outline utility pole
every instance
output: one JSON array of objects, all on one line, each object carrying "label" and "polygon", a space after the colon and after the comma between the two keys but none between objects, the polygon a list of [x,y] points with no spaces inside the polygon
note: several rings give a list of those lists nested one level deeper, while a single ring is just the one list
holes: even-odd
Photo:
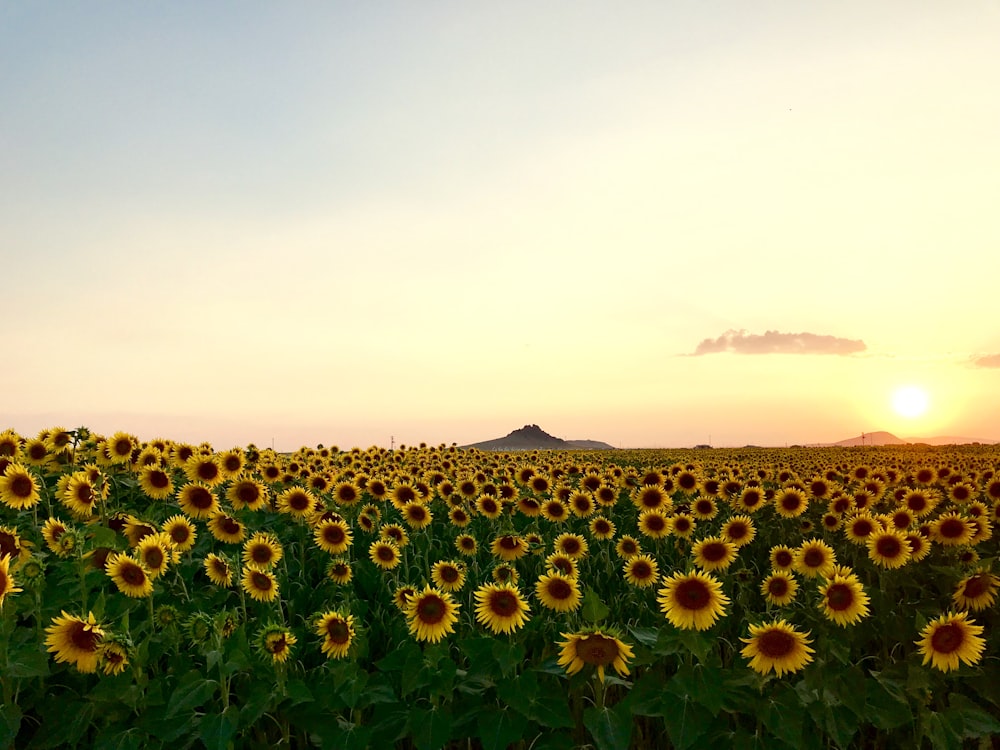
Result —
[{"label": "utility pole", "polygon": [[390,443],[390,450],[394,450],[394,436],[391,436]]}]

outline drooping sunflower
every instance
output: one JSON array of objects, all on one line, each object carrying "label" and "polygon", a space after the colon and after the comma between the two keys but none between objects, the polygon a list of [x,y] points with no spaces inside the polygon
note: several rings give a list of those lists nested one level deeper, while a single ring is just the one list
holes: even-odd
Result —
[{"label": "drooping sunflower", "polygon": [[10,594],[21,592],[21,588],[15,585],[15,581],[12,576],[9,569],[10,556],[4,555],[0,557],[0,611],[7,595]]},{"label": "drooping sunflower", "polygon": [[65,557],[67,553],[59,542],[60,538],[68,529],[67,525],[62,521],[54,517],[50,517],[44,522],[41,532],[47,546],[52,552],[61,557]]},{"label": "drooping sunflower", "polygon": [[762,593],[769,602],[777,606],[784,606],[792,602],[796,597],[799,585],[789,570],[781,570],[775,569],[762,581],[760,589]]},{"label": "drooping sunflower", "polygon": [[1000,578],[986,571],[979,570],[963,578],[956,586],[951,600],[959,610],[967,610],[978,611],[986,609],[992,606],[995,600],[1000,582]]},{"label": "drooping sunflower", "polygon": [[204,568],[210,580],[216,585],[228,588],[233,584],[233,572],[229,561],[223,557],[213,553],[209,553],[204,560]]},{"label": "drooping sunflower", "polygon": [[268,570],[280,561],[283,556],[283,548],[275,536],[267,532],[257,532],[244,543],[243,548],[242,559],[247,567],[259,570]]},{"label": "drooping sunflower", "polygon": [[727,569],[737,557],[738,550],[735,544],[719,536],[709,536],[695,543],[692,549],[692,555],[695,565],[701,569],[708,572]]},{"label": "drooping sunflower", "polygon": [[329,659],[338,659],[345,658],[348,654],[355,636],[355,630],[354,619],[352,615],[344,615],[336,611],[327,611],[319,616],[316,622],[316,633],[324,639],[320,649]]},{"label": "drooping sunflower", "polygon": [[749,638],[739,639],[747,644],[741,651],[742,656],[749,660],[749,667],[763,676],[773,670],[779,678],[786,673],[798,672],[811,662],[814,651],[809,645],[808,632],[802,633],[798,631],[783,618],[767,623],[749,626]]},{"label": "drooping sunflower", "polygon": [[833,548],[818,538],[804,541],[794,553],[793,568],[798,572],[809,577],[816,577],[829,574],[836,563],[836,556]]},{"label": "drooping sunflower", "polygon": [[153,591],[152,576],[144,565],[128,556],[123,554],[114,553],[109,556],[105,570],[106,574],[112,578],[120,592],[132,598],[144,598],[152,595]]},{"label": "drooping sunflower", "polygon": [[968,618],[968,613],[964,611],[956,613],[947,613],[926,625],[921,632],[921,638],[916,643],[922,656],[924,665],[930,663],[936,668],[944,672],[958,669],[961,661],[968,665],[977,664],[981,659],[985,646],[985,640],[981,637],[984,628]]},{"label": "drooping sunflower", "polygon": [[416,592],[407,600],[406,611],[410,633],[419,641],[437,643],[453,631],[458,618],[457,613],[460,605],[453,601],[449,594],[425,584],[424,590]]},{"label": "drooping sunflower", "polygon": [[112,676],[122,674],[129,662],[129,650],[127,644],[112,636],[103,639],[98,656],[98,661],[104,675]]},{"label": "drooping sunflower", "polygon": [[596,667],[598,676],[603,684],[605,677],[605,669],[609,666],[613,667],[622,678],[629,674],[628,661],[635,656],[630,646],[622,641],[612,633],[595,629],[574,633],[561,633],[566,640],[559,643],[560,653],[558,664],[566,669],[567,674],[571,676],[582,670],[585,665],[589,664]]},{"label": "drooping sunflower", "polygon": [[101,498],[101,494],[95,486],[94,482],[86,472],[80,471],[71,475],[64,490],[59,496],[60,500],[77,519],[86,519],[91,517],[94,512],[97,503]]},{"label": "drooping sunflower", "polygon": [[157,534],[158,530],[154,525],[134,516],[130,514],[120,514],[112,518],[111,525],[114,529],[116,521],[120,523],[120,530],[128,540],[130,548],[136,548],[143,539],[149,536]]},{"label": "drooping sunflower", "polygon": [[460,553],[466,556],[474,556],[479,548],[476,540],[472,535],[466,534],[459,534],[455,540],[455,547]]},{"label": "drooping sunflower", "polygon": [[547,571],[551,571],[559,572],[565,575],[575,577],[578,575],[578,566],[575,559],[559,552],[554,552],[546,557],[545,561]]},{"label": "drooping sunflower", "polygon": [[279,583],[273,574],[268,570],[259,570],[248,566],[244,568],[241,584],[244,591],[257,601],[262,602],[272,602],[279,594]]},{"label": "drooping sunflower", "polygon": [[517,534],[506,534],[495,538],[491,544],[491,552],[495,557],[508,562],[519,559],[528,553],[528,546],[526,540],[521,536]]},{"label": "drooping sunflower", "polygon": [[211,487],[202,483],[190,482],[182,487],[178,494],[178,503],[182,511],[190,518],[207,520],[220,509],[219,502]]},{"label": "drooping sunflower", "polygon": [[879,566],[884,568],[893,569],[901,567],[907,563],[910,557],[910,549],[905,533],[894,529],[890,530],[886,529],[874,533],[869,536],[867,541],[868,557]]},{"label": "drooping sunflower", "polygon": [[657,600],[664,615],[676,628],[704,630],[711,627],[717,619],[725,614],[725,609],[730,600],[722,591],[721,583],[710,574],[698,571],[690,573],[675,573],[664,581],[665,585],[658,591]]},{"label": "drooping sunflower", "polygon": [[834,574],[831,578],[827,579],[825,584],[819,587],[820,600],[818,606],[824,617],[842,627],[855,624],[870,613],[868,607],[870,600],[859,579],[853,574],[844,575]]},{"label": "drooping sunflower", "polygon": [[616,545],[616,554],[622,559],[626,560],[636,556],[642,552],[641,545],[634,537],[627,535],[623,535],[618,541]]},{"label": "drooping sunflower", "polygon": [[578,561],[586,557],[589,551],[589,547],[584,537],[578,534],[570,533],[563,533],[556,537],[553,544],[555,551],[566,555]]},{"label": "drooping sunflower", "polygon": [[406,614],[410,600],[416,595],[417,591],[414,587],[408,584],[402,584],[396,588],[393,594],[393,602],[400,611]]},{"label": "drooping sunflower", "polygon": [[353,536],[345,520],[324,520],[314,528],[314,541],[319,548],[332,555],[338,555],[344,553],[353,544]]},{"label": "drooping sunflower", "polygon": [[20,463],[12,462],[7,467],[6,472],[0,475],[0,502],[15,510],[21,510],[31,508],[38,504],[41,498],[38,481],[32,472]]},{"label": "drooping sunflower", "polygon": [[391,570],[398,566],[401,562],[401,557],[399,548],[396,543],[385,539],[380,539],[373,542],[369,547],[369,557],[373,563],[383,570]]},{"label": "drooping sunflower", "polygon": [[723,525],[721,530],[721,534],[724,539],[732,543],[738,548],[744,547],[752,542],[756,535],[756,528],[751,518],[745,515],[736,515],[727,520]]},{"label": "drooping sunflower", "polygon": [[400,549],[401,549],[409,544],[409,537],[405,529],[401,526],[397,524],[387,524],[381,528],[379,534],[381,539],[392,542]]},{"label": "drooping sunflower", "polygon": [[657,561],[649,555],[641,554],[626,560],[622,569],[624,577],[629,584],[638,588],[648,588],[654,586],[659,578],[659,570]]},{"label": "drooping sunflower", "polygon": [[265,625],[258,634],[257,647],[265,657],[270,657],[272,663],[281,664],[286,662],[291,653],[291,649],[297,641],[296,637],[286,626],[271,622]]},{"label": "drooping sunflower", "polygon": [[595,516],[590,520],[589,527],[590,533],[595,539],[602,540],[608,540],[613,538],[616,532],[615,524],[603,516]]},{"label": "drooping sunflower", "polygon": [[145,466],[140,470],[138,479],[140,487],[146,496],[154,500],[163,500],[173,495],[174,487],[170,474],[158,464]]},{"label": "drooping sunflower", "polygon": [[461,590],[464,586],[466,581],[466,575],[464,563],[446,560],[442,560],[432,564],[431,573],[431,579],[434,585],[443,591],[451,593]]},{"label": "drooping sunflower", "polygon": [[226,491],[226,497],[233,509],[237,511],[245,509],[255,511],[262,509],[268,504],[270,496],[269,491],[264,483],[248,475],[239,475],[233,479]]},{"label": "drooping sunflower", "polygon": [[473,594],[476,602],[475,615],[477,621],[491,630],[494,634],[505,633],[510,634],[524,626],[529,618],[530,607],[523,599],[518,589],[510,583],[501,584],[487,583],[480,586]]},{"label": "drooping sunflower", "polygon": [[61,616],[53,618],[52,623],[46,630],[47,635],[45,643],[49,652],[53,653],[57,663],[72,663],[80,673],[93,673],[97,670],[101,647],[106,631],[96,620],[92,612],[85,618],[69,614],[63,610]]},{"label": "drooping sunflower", "polygon": [[536,583],[535,592],[541,604],[548,609],[558,612],[568,612],[576,610],[582,602],[582,595],[575,577],[556,572],[550,572],[541,574]]}]

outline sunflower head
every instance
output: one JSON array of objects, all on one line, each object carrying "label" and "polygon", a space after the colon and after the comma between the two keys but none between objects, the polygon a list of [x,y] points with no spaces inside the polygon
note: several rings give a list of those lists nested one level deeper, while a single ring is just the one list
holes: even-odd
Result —
[{"label": "sunflower head", "polygon": [[621,640],[619,632],[611,628],[592,627],[569,633],[562,633],[564,640],[560,644],[560,655],[557,663],[566,669],[567,674],[574,675],[588,665],[594,666],[599,679],[604,683],[606,667],[613,667],[620,676],[625,677],[629,674],[628,660],[635,658],[631,646]]}]

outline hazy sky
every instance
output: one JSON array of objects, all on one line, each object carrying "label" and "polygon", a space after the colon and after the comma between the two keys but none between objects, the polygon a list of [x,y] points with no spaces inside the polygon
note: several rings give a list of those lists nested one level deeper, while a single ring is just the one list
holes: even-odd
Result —
[{"label": "hazy sky", "polygon": [[[663,2],[0,3],[0,301],[5,355],[0,366],[0,425],[30,434],[55,425],[232,445],[376,445],[478,442],[533,422],[559,437],[600,439],[624,447],[833,441],[882,428],[903,437],[946,434],[1000,441],[1000,95],[1000,1],[692,2]],[[893,390],[908,384],[925,388],[930,406],[923,417],[905,418],[891,408]]]}]

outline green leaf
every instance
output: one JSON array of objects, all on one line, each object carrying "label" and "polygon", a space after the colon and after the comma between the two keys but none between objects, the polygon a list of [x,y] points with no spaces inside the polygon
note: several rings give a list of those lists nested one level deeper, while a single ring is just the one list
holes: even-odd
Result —
[{"label": "green leaf", "polygon": [[230,741],[236,732],[239,719],[239,711],[231,705],[222,714],[207,714],[203,716],[199,726],[201,739],[209,750],[227,750]]},{"label": "green leaf", "polygon": [[602,621],[610,614],[610,610],[607,606],[600,598],[594,589],[587,587],[584,594],[582,608],[581,612],[584,620],[594,623]]},{"label": "green leaf", "polygon": [[12,703],[8,705],[0,706],[0,747],[8,747],[12,748],[16,746],[15,741],[19,731],[22,718],[22,713],[19,707]]},{"label": "green leaf", "polygon": [[822,718],[822,727],[830,738],[843,750],[849,746],[851,740],[858,730],[858,722],[853,713],[845,707],[827,704],[823,706],[821,714]]},{"label": "green leaf", "polygon": [[724,673],[720,668],[682,664],[671,678],[667,684],[667,690],[680,697],[690,697],[694,702],[707,709],[715,717],[722,708],[725,700],[724,684],[723,679]]},{"label": "green leaf", "polygon": [[11,654],[9,663],[5,671],[7,676],[17,678],[47,677],[50,673],[48,654],[35,648],[25,648]]},{"label": "green leaf", "polygon": [[531,750],[575,750],[577,746],[570,733],[563,731],[554,731],[540,734],[533,740],[530,743]]},{"label": "green leaf", "polygon": [[794,748],[800,748],[805,747],[803,736],[804,732],[804,713],[796,691],[784,684],[780,684],[774,691],[771,697],[761,702],[760,717],[764,724],[770,733]]},{"label": "green leaf", "polygon": [[505,750],[510,745],[523,737],[528,721],[524,716],[512,710],[488,708],[478,713],[477,720],[479,730],[477,735],[482,742],[484,750]]},{"label": "green leaf", "polygon": [[593,707],[585,710],[583,720],[584,724],[589,731],[594,740],[598,750],[627,750],[630,742],[633,726],[632,718],[627,708],[623,709],[620,704],[612,709],[607,707],[601,708]]},{"label": "green leaf", "polygon": [[647,627],[633,627],[628,630],[634,638],[640,643],[651,648],[656,646],[660,633],[660,629]]},{"label": "green leaf", "polygon": [[324,750],[364,750],[373,745],[371,738],[373,731],[372,727],[352,723],[338,716],[335,722],[330,723],[327,730],[323,732],[322,737]]},{"label": "green leaf", "polygon": [[556,729],[561,728],[570,728],[574,726],[565,692],[558,685],[548,688],[541,686],[536,673],[528,670],[516,680],[506,680],[499,683],[497,687],[498,698],[519,713],[545,727]]},{"label": "green leaf", "polygon": [[950,725],[961,728],[962,734],[965,738],[973,738],[990,737],[1000,735],[1000,720],[983,709],[977,704],[968,698],[960,694],[952,694],[949,699],[949,706],[945,713]]},{"label": "green leaf", "polygon": [[867,680],[865,688],[865,701],[869,708],[867,715],[868,720],[877,728],[883,730],[891,730],[913,722],[913,714],[904,692],[898,686],[886,685],[876,678]]},{"label": "green leaf", "polygon": [[[285,686],[285,694],[288,699],[288,705],[294,706],[302,703],[313,702],[315,698],[304,681],[300,679],[292,679],[287,682]],[[362,671],[358,674],[364,674]]]},{"label": "green leaf", "polygon": [[660,714],[663,718],[671,741],[678,750],[687,750],[695,745],[708,729],[703,710],[696,706],[691,698],[685,698],[672,702],[668,710],[663,710]]},{"label": "green leaf", "polygon": [[523,643],[505,641],[500,639],[496,639],[492,651],[493,657],[499,665],[503,675],[506,676],[518,667],[522,665],[525,659],[525,647]]},{"label": "green leaf", "polygon": [[176,716],[182,712],[186,714],[201,706],[211,698],[216,692],[219,684],[215,681],[202,678],[198,672],[192,672],[180,682],[174,691],[167,708],[165,718],[169,719]]},{"label": "green leaf", "polygon": [[924,736],[928,738],[935,750],[960,750],[962,746],[962,739],[960,733],[950,723],[945,715],[928,710],[921,715],[921,726]]},{"label": "green leaf", "polygon": [[88,531],[88,535],[91,539],[93,547],[117,548],[119,540],[117,533],[113,530],[107,527],[101,526],[92,526]]},{"label": "green leaf", "polygon": [[413,740],[419,750],[438,750],[444,746],[450,738],[452,719],[450,710],[442,707],[434,707],[428,708],[416,707],[411,710],[409,723]]}]

